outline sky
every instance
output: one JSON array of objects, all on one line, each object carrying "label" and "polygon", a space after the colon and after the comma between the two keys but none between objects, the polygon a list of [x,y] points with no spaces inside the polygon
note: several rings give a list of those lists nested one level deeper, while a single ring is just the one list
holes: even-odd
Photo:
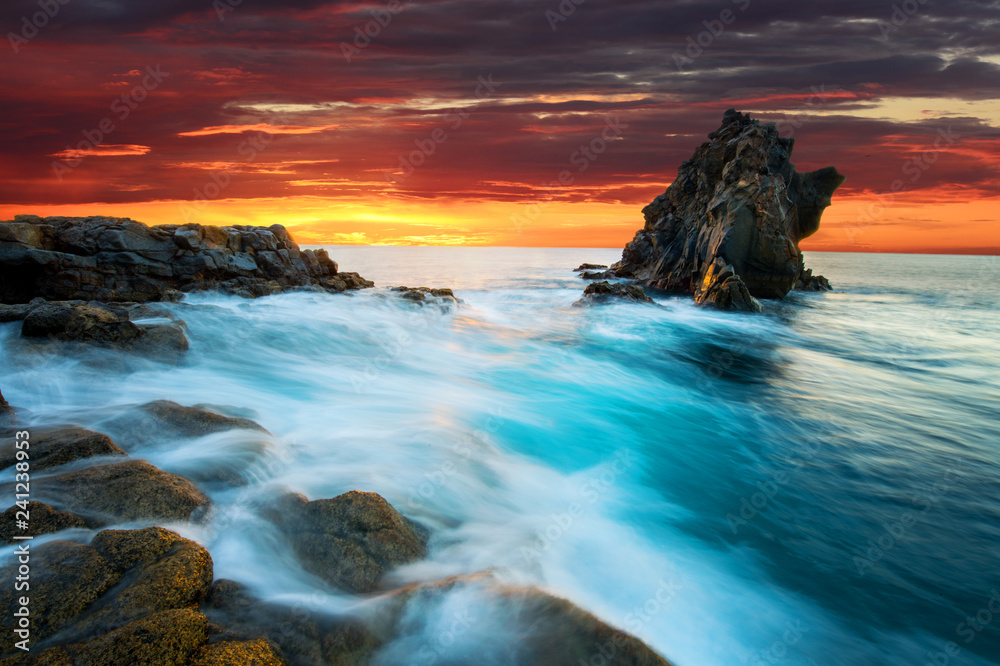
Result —
[{"label": "sky", "polygon": [[1000,2],[961,0],[678,1],[674,0],[381,0],[358,2],[231,0],[5,0],[0,8],[3,112],[0,116],[0,220],[19,214],[121,216],[152,223],[285,224],[300,243],[619,247],[643,225],[641,209],[670,184],[680,166],[719,124],[728,107],[750,113],[797,140],[793,159],[801,172],[834,164],[847,178],[816,235],[801,244],[805,250],[998,254],[1000,245]]}]

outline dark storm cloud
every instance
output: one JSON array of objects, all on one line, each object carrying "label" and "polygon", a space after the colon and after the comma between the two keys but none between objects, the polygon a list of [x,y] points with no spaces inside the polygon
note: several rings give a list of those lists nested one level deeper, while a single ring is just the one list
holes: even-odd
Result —
[{"label": "dark storm cloud", "polygon": [[[794,119],[819,89],[824,99],[801,113],[808,118],[795,128],[798,161],[809,166],[837,165],[850,174],[846,192],[881,191],[942,124],[955,126],[964,140],[914,187],[932,189],[958,183],[982,192],[997,192],[996,128],[973,117],[901,122],[850,115],[889,97],[988,100],[1000,97],[1000,2],[923,2],[721,0],[714,2],[572,0],[407,2],[348,63],[342,49],[387,1],[362,6],[348,2],[236,0],[172,0],[146,3],[111,0],[41,0],[59,10],[16,55],[8,48],[0,78],[6,97],[0,156],[16,177],[0,182],[0,198],[7,202],[94,201],[145,201],[155,198],[190,198],[207,173],[197,163],[240,162],[241,134],[180,135],[212,127],[277,122],[259,105],[298,104],[282,122],[291,125],[341,125],[323,133],[278,136],[258,161],[291,166],[255,171],[246,165],[229,192],[233,197],[280,196],[304,192],[302,182],[382,180],[435,128],[447,125],[444,106],[473,104],[478,77],[492,75],[500,87],[396,193],[415,197],[464,196],[515,200],[536,197],[541,183],[555,179],[577,149],[598,134],[608,117],[621,117],[630,127],[592,169],[580,175],[577,188],[554,196],[606,201],[641,201],[662,188],[730,106],[762,109],[769,120]],[[109,114],[115,99],[136,84],[134,72],[159,63],[171,76],[127,118],[119,120],[105,144],[148,146],[146,155],[89,158],[62,183],[53,181],[53,155],[75,144]],[[19,33],[23,19],[41,11],[38,0],[13,0],[0,5],[0,29]]]}]

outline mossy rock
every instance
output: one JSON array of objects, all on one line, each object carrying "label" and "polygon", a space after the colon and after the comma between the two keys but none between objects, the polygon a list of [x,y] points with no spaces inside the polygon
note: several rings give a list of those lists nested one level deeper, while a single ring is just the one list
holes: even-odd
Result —
[{"label": "mossy rock", "polygon": [[191,662],[191,666],[285,666],[286,663],[274,646],[269,641],[262,639],[256,639],[247,641],[224,641],[208,645],[200,649]]},{"label": "mossy rock", "polygon": [[358,593],[374,591],[385,574],[394,568],[419,560],[426,556],[428,536],[426,529],[404,517],[383,498],[375,493],[352,491],[334,498],[309,502],[303,495],[288,495],[280,499],[271,516],[285,532],[305,569],[343,590]]},{"label": "mossy rock", "polygon": [[[109,530],[99,533],[88,546],[59,540],[32,549],[31,607],[32,613],[32,646],[46,651],[38,654],[39,663],[59,663],[65,657],[71,660],[65,663],[133,663],[113,660],[90,660],[79,657],[94,644],[120,630],[115,641],[136,645],[158,626],[166,626],[170,617],[183,619],[190,616],[166,616],[127,628],[139,620],[163,612],[197,607],[208,593],[213,575],[212,561],[207,551],[197,544],[161,528],[154,527],[141,530]],[[24,594],[9,587],[0,588],[0,608],[13,608],[17,596]],[[0,578],[13,579],[17,566],[15,561],[0,571]],[[207,640],[207,621],[199,614],[203,625],[202,638],[188,651],[189,655]],[[15,650],[8,644],[0,656],[9,656]],[[134,663],[175,663],[156,659]],[[92,649],[105,650],[97,643]]]},{"label": "mossy rock", "polygon": [[[106,435],[72,426],[63,426],[54,428],[32,429],[29,449],[31,469],[35,472],[84,459],[103,456],[126,456],[125,452],[121,449]],[[5,469],[17,463],[15,443],[11,441],[0,448],[0,469]]]},{"label": "mossy rock", "polygon": [[159,520],[184,521],[201,518],[210,504],[209,498],[187,479],[161,470],[143,461],[130,461],[98,466],[70,472],[45,480],[44,491],[76,513],[109,518],[117,521],[140,520]]},{"label": "mossy rock", "polygon": [[27,503],[27,511],[29,515],[29,529],[25,530],[18,529],[16,525],[18,512],[22,511],[17,505],[9,508],[0,515],[0,542],[7,543],[15,543],[14,536],[36,536],[58,532],[66,529],[81,528],[87,528],[88,524],[83,518],[74,514],[58,510],[42,502],[33,500]]}]

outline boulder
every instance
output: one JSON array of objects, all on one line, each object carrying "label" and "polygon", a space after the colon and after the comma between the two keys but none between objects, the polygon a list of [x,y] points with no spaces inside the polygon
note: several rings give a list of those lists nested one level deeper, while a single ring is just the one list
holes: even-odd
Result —
[{"label": "boulder", "polygon": [[389,288],[391,292],[404,300],[415,303],[421,306],[432,304],[447,307],[457,305],[460,301],[455,296],[452,290],[447,288],[435,289],[424,287],[415,287],[398,286]]},{"label": "boulder", "polygon": [[374,617],[374,622],[382,624],[379,630],[393,637],[379,656],[388,663],[395,663],[426,642],[423,622],[435,627],[432,615],[443,610],[446,597],[456,593],[465,594],[465,608],[471,595],[475,602],[470,612],[473,632],[477,619],[485,617],[494,622],[496,617],[509,624],[503,627],[503,634],[517,637],[516,643],[494,640],[481,644],[482,657],[488,664],[504,660],[526,666],[573,666],[596,663],[595,657],[601,656],[601,663],[626,664],[633,666],[669,666],[669,662],[636,638],[607,624],[568,601],[530,587],[505,585],[489,572],[428,583],[414,584],[392,593]]},{"label": "boulder", "polygon": [[270,435],[268,431],[251,419],[228,417],[201,407],[190,407],[166,400],[157,400],[128,410],[103,423],[101,427],[114,435],[128,449],[133,451],[137,446],[177,439],[190,439],[232,430],[245,430]]},{"label": "boulder", "polygon": [[53,340],[80,342],[116,347],[147,356],[165,358],[176,358],[190,347],[183,329],[183,322],[138,325],[132,322],[130,310],[125,307],[94,302],[44,302],[28,309],[22,327],[22,336],[29,338],[45,338]]},{"label": "boulder", "polygon": [[334,498],[309,502],[303,495],[291,494],[280,499],[272,512],[272,519],[286,534],[292,547],[305,569],[340,589],[355,593],[371,592],[377,589],[380,580],[392,569],[426,557],[428,536],[426,529],[399,514],[385,499],[375,493],[352,491]]},{"label": "boulder", "polygon": [[613,271],[607,270],[603,271],[589,271],[580,273],[579,278],[586,280],[608,280],[616,277]]},{"label": "boulder", "polygon": [[[15,663],[63,664],[186,664],[207,640],[208,627],[206,617],[194,610],[204,599],[211,584],[213,568],[209,554],[201,546],[161,528],[153,527],[141,530],[107,530],[96,535],[89,546],[60,540],[32,548],[31,606],[32,616],[31,648],[38,650],[36,660]],[[11,586],[0,589],[0,606],[13,609],[18,593]],[[0,656],[23,655],[7,640],[0,649]],[[3,578],[13,578],[17,563],[8,564],[2,571]]]},{"label": "boulder", "polygon": [[733,266],[725,264],[720,258],[715,260],[706,272],[694,296],[695,302],[699,305],[730,311],[759,313],[763,311],[763,307],[757,299],[752,296],[740,277],[735,272]]},{"label": "boulder", "polygon": [[[299,288],[321,289],[334,292],[366,288],[374,285],[355,274],[343,274],[324,249],[302,251],[281,224],[267,228],[247,226],[207,227],[191,224],[150,227],[130,219],[102,217],[69,218],[22,215],[9,222],[0,222],[0,304],[25,304],[38,296],[53,301],[144,302],[174,300],[183,292],[217,290],[252,298]],[[0,312],[0,316],[20,316],[19,312]]]},{"label": "boulder", "polygon": [[589,263],[583,263],[573,271],[578,272],[598,270],[610,268],[606,265],[595,264]]},{"label": "boulder", "polygon": [[262,638],[252,640],[242,641],[223,641],[204,646],[192,659],[191,666],[285,666],[286,663],[272,643]]},{"label": "boulder", "polygon": [[127,311],[121,308],[114,308],[103,304],[54,302],[36,308],[28,314],[23,323],[22,334],[25,337],[47,338],[68,341],[93,342],[126,346],[142,336],[140,329],[130,321]]},{"label": "boulder", "polygon": [[[127,455],[110,438],[103,434],[72,426],[31,429],[30,448],[31,469],[35,472],[75,461],[94,457]],[[17,451],[14,441],[9,441],[0,446],[0,471],[15,464]]]},{"label": "boulder", "polygon": [[[799,242],[818,231],[822,213],[831,203],[831,195],[845,180],[832,166],[812,173],[798,173],[790,160],[795,140],[780,137],[775,124],[763,124],[731,109],[725,113],[722,126],[680,168],[672,185],[643,210],[645,225],[625,248],[621,261],[611,267],[617,275],[668,292],[690,294],[705,290],[705,274],[715,269],[717,260],[730,267],[752,298],[783,298],[796,284],[805,269]],[[737,308],[745,305],[738,282],[723,290],[738,296],[731,301]],[[726,308],[727,297],[722,296],[716,301],[710,298],[701,301]]]},{"label": "boulder", "polygon": [[799,277],[795,287],[796,290],[805,291],[811,291],[820,292],[831,291],[832,287],[828,279],[820,275],[813,275],[812,269],[806,269]]},{"label": "boulder", "polygon": [[223,578],[214,582],[201,609],[219,629],[212,639],[234,651],[254,645],[262,648],[261,643],[275,646],[282,657],[290,664],[328,664],[334,666],[350,666],[368,664],[382,641],[358,619],[337,617],[318,612],[303,612],[303,608],[262,601],[253,597],[243,585]]},{"label": "boulder", "polygon": [[0,427],[13,425],[17,423],[17,416],[13,409],[0,392]]},{"label": "boulder", "polygon": [[[10,507],[0,515],[0,541],[9,544],[16,543],[14,536],[37,536],[59,532],[66,529],[85,529],[89,526],[84,519],[74,514],[58,510],[42,502],[33,500],[28,502],[26,511],[17,506]],[[22,512],[27,512],[29,528],[20,530],[17,526],[17,520],[24,520],[16,515]]]},{"label": "boulder", "polygon": [[653,303],[653,299],[649,298],[642,287],[634,284],[614,283],[605,281],[590,284],[586,287],[583,298],[575,303],[576,306],[582,306],[609,303],[615,301],[620,301],[638,303]]},{"label": "boulder", "polygon": [[124,521],[156,520],[177,521],[200,520],[207,511],[210,501],[195,485],[182,477],[164,472],[145,462],[133,461],[95,466],[47,478],[40,487],[48,498],[79,514],[99,520],[119,522]]}]

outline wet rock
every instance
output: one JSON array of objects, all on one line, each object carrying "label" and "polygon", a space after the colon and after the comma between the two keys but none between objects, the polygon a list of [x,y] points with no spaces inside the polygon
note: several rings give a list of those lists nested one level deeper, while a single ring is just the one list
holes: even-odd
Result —
[{"label": "wet rock", "polygon": [[205,646],[196,654],[191,662],[191,666],[285,666],[286,662],[275,648],[273,644],[266,640],[259,638],[254,640],[242,641],[224,641]]},{"label": "wet rock", "polygon": [[59,532],[63,530],[77,528],[84,529],[89,526],[84,519],[71,513],[57,510],[42,502],[33,500],[27,503],[26,513],[28,514],[29,529],[18,529],[17,520],[24,520],[23,516],[18,518],[17,514],[25,510],[17,506],[10,507],[0,515],[0,541],[9,544],[15,543],[14,536],[37,536]]},{"label": "wet rock", "polygon": [[251,419],[228,417],[200,407],[183,406],[175,402],[164,400],[159,400],[133,408],[103,423],[101,427],[111,433],[130,450],[140,445],[174,439],[189,439],[232,430],[247,430],[269,435],[268,431]]},{"label": "wet rock", "polygon": [[367,665],[382,641],[358,619],[337,617],[299,607],[291,607],[256,599],[239,583],[223,579],[213,583],[202,609],[219,631],[211,640],[238,645],[245,643],[266,641],[275,645],[283,658],[290,664],[328,664],[336,666]]},{"label": "wet rock", "polygon": [[51,649],[54,653],[68,656],[70,664],[114,664],[144,666],[187,666],[208,639],[208,624],[205,616],[191,609],[184,608],[164,611],[141,618],[86,643]]},{"label": "wet rock", "polygon": [[10,304],[26,303],[38,296],[52,301],[75,300],[111,302],[144,302],[175,300],[181,292],[215,289],[252,298],[299,288],[318,288],[336,292],[371,287],[371,283],[354,274],[341,274],[337,265],[324,250],[300,250],[284,227],[276,224],[268,228],[247,226],[207,227],[192,224],[152,227],[127,219],[103,217],[40,217],[23,215],[10,222],[0,222],[0,302]]},{"label": "wet rock", "polygon": [[580,275],[581,279],[588,280],[606,280],[613,279],[616,277],[613,271],[608,270],[606,271],[592,272],[594,271],[582,272]]},{"label": "wet rock", "polygon": [[129,320],[128,312],[123,309],[95,303],[91,304],[58,302],[46,304],[36,308],[25,318],[21,334],[26,337],[46,338],[67,341],[94,342],[124,346],[138,339],[142,334],[139,328]]},{"label": "wet rock", "polygon": [[15,412],[0,392],[0,427],[13,425],[17,423],[17,417]]},{"label": "wet rock", "polygon": [[573,271],[578,272],[598,270],[610,268],[606,265],[595,264],[589,263],[583,263]]},{"label": "wet rock", "polygon": [[813,275],[812,269],[806,269],[800,275],[794,289],[802,291],[813,291],[817,292],[832,291],[832,285],[826,277],[819,275]]},{"label": "wet rock", "polygon": [[404,658],[409,650],[423,642],[423,623],[440,609],[447,596],[456,593],[474,594],[476,602],[468,614],[473,631],[477,618],[498,618],[507,623],[503,633],[519,637],[515,645],[501,640],[485,643],[481,646],[484,661],[502,657],[510,662],[530,666],[575,666],[581,663],[591,663],[594,656],[601,655],[605,663],[639,666],[670,666],[668,662],[638,639],[609,625],[568,601],[533,588],[505,585],[486,573],[409,586],[393,594],[374,621],[384,623],[382,629],[395,637],[379,655],[388,662]]},{"label": "wet rock", "polygon": [[[207,619],[193,609],[205,598],[212,580],[212,561],[206,550],[197,544],[159,527],[138,530],[107,530],[96,535],[89,546],[58,540],[32,549],[31,607],[32,613],[32,647],[39,650],[37,663],[99,664],[185,664],[207,640]],[[0,606],[13,608],[16,593],[11,585],[0,590]],[[8,641],[0,649],[6,657],[16,651]],[[15,563],[3,568],[3,578],[13,577]]]},{"label": "wet rock", "polygon": [[[36,472],[75,461],[94,457],[127,455],[110,438],[103,434],[72,426],[32,429],[30,443],[31,469]],[[15,442],[11,441],[0,446],[0,469],[5,469],[16,463],[16,451]]]},{"label": "wet rock", "polygon": [[369,280],[364,279],[358,273],[337,273],[335,276],[320,280],[320,286],[328,291],[339,293],[370,288],[374,287],[375,283]]},{"label": "wet rock", "polygon": [[695,294],[695,302],[700,305],[730,311],[759,313],[763,311],[763,307],[757,299],[752,296],[740,277],[735,272],[733,267],[724,263],[722,259],[716,259],[712,266],[706,271],[701,284]]},{"label": "wet rock", "polygon": [[398,295],[402,299],[418,304],[422,306],[432,304],[447,307],[453,306],[461,302],[455,296],[452,290],[447,288],[435,289],[424,287],[419,287],[415,288],[403,286],[389,288],[391,292]]},{"label": "wet rock", "polygon": [[383,498],[375,493],[352,491],[334,498],[309,502],[303,495],[287,495],[278,502],[272,515],[275,522],[285,533],[305,569],[340,589],[356,593],[370,592],[377,589],[379,581],[392,569],[418,560],[426,556],[428,535],[424,528],[402,516]]},{"label": "wet rock", "polygon": [[[831,195],[845,180],[832,166],[809,174],[798,173],[790,159],[795,140],[780,137],[775,124],[763,124],[731,109],[725,113],[722,126],[681,167],[672,185],[643,210],[646,225],[624,249],[622,260],[611,267],[616,274],[664,291],[692,294],[703,288],[705,275],[720,260],[729,267],[754,298],[783,298],[794,286],[805,269],[798,243],[818,230],[822,213],[831,203]],[[739,307],[743,301],[737,297],[731,301]],[[737,282],[727,292],[737,289]]]},{"label": "wet rock", "polygon": [[641,286],[632,284],[614,283],[604,281],[591,284],[586,287],[583,298],[575,303],[576,306],[582,306],[609,303],[615,301],[619,301],[639,303],[653,303],[653,300],[646,295],[645,291]]},{"label": "wet rock", "polygon": [[150,520],[185,521],[201,519],[208,508],[210,501],[195,485],[182,477],[164,472],[144,461],[129,461],[120,463],[101,465],[70,472],[46,479],[42,487],[46,496],[80,515],[113,521]]},{"label": "wet rock", "polygon": [[137,325],[130,320],[130,309],[121,306],[98,303],[64,302],[46,302],[33,308],[27,313],[22,326],[22,336],[29,338],[45,338],[53,340],[80,342],[116,347],[154,358],[176,358],[190,347],[181,323]]}]

